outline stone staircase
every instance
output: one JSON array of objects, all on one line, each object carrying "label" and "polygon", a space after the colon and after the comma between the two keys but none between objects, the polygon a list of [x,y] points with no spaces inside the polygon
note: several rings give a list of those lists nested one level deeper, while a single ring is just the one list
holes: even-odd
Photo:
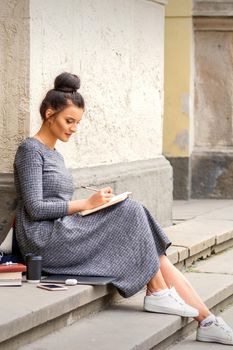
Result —
[{"label": "stone staircase", "polygon": [[[55,293],[39,289],[33,285],[24,283],[22,287],[15,288],[1,287],[0,292],[1,313],[0,318],[0,350],[79,349],[85,350],[94,349],[98,350],[161,349],[166,349],[193,331],[196,327],[196,322],[176,316],[148,313],[143,311],[142,307],[145,291],[141,291],[134,296],[128,299],[121,298],[112,286],[72,286],[66,291]],[[183,270],[186,275],[208,306],[218,312],[233,302],[233,269],[232,265],[233,249],[229,249],[233,244],[233,201],[215,201],[207,200],[203,201],[176,202],[174,208],[174,225],[165,229],[173,244],[168,251],[168,257],[178,268]],[[191,344],[198,344],[191,339]]]}]

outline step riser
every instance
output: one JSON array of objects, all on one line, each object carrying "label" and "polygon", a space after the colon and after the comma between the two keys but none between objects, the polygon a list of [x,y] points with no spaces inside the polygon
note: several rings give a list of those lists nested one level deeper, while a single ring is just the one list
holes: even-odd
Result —
[{"label": "step riser", "polygon": [[89,315],[94,314],[108,307],[112,299],[112,294],[109,294],[90,303],[82,306],[73,311],[51,320],[38,326],[33,328],[10,339],[0,343],[0,350],[16,350],[20,347],[30,343],[38,339],[62,328],[70,325]]},{"label": "step riser", "polygon": [[230,239],[230,240],[223,242],[220,244],[216,245],[213,247],[212,248],[212,254],[217,254],[221,252],[225,251],[225,250],[230,248],[233,247],[233,239]]}]

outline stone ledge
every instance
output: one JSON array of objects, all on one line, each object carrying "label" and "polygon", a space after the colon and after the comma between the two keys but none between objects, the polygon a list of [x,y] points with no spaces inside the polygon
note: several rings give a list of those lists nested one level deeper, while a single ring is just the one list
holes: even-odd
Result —
[{"label": "stone ledge", "polygon": [[194,31],[225,31],[230,32],[228,31],[233,31],[233,18],[231,17],[195,17],[193,21],[194,29]]},{"label": "stone ledge", "polygon": [[222,251],[228,245],[230,246],[233,239],[233,221],[223,220],[214,220],[209,218],[207,213],[206,219],[204,215],[199,218],[186,221],[176,225],[166,228],[165,231],[172,242],[172,246],[168,248],[167,254],[172,263],[177,265],[178,269],[189,266],[195,261],[201,258],[205,258],[213,253],[217,251]]},{"label": "stone ledge", "polygon": [[183,261],[189,257],[189,249],[186,247],[173,245],[169,247],[167,251],[167,255],[170,261],[174,264],[176,264]]},{"label": "stone ledge", "polygon": [[171,240],[173,245],[178,246],[184,247],[189,249],[189,256],[196,254],[205,249],[211,247],[215,245],[221,240],[228,240],[229,238],[233,238],[233,222],[224,220],[209,220],[193,219],[171,227],[165,228],[165,232]]},{"label": "stone ledge", "polygon": [[233,16],[233,10],[232,1],[226,0],[194,0],[193,11],[193,16],[214,16],[218,17],[225,16]]},{"label": "stone ledge", "polygon": [[120,193],[126,191],[132,191],[132,197],[145,205],[162,226],[167,226],[171,225],[172,219],[172,190],[173,186],[172,175],[172,168],[169,162],[162,156],[152,159],[129,162],[130,163],[122,163],[77,169],[71,170],[74,180],[76,189],[74,198],[82,198],[88,195],[86,190],[79,187],[82,185],[89,185],[101,187],[103,186],[110,185],[115,193]]},{"label": "stone ledge", "polygon": [[[144,204],[157,219],[162,226],[169,226],[172,221],[172,190],[173,186],[172,179],[172,168],[169,162],[162,156],[152,159],[107,165],[76,169],[69,170],[73,176],[75,188],[74,198],[85,198],[90,194],[87,190],[81,189],[81,185],[89,185],[100,186],[111,185],[115,193],[120,193],[126,191],[133,191],[133,198]],[[0,194],[7,199],[0,203],[0,216],[9,222],[12,218],[12,214],[5,206],[6,200],[8,204],[14,206],[15,197],[15,193],[13,181],[13,175],[8,173],[0,173]],[[0,225],[0,245],[8,230],[4,227],[1,234],[1,226]]]}]

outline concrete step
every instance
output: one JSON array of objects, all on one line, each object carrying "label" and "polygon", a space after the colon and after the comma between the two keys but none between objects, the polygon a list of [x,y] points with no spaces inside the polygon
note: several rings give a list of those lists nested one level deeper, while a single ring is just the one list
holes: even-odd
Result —
[{"label": "concrete step", "polygon": [[[193,332],[193,333],[182,341],[168,349],[171,350],[210,350],[208,349],[215,350],[225,350],[229,348],[227,346],[217,343],[209,343],[199,342],[195,341],[196,337],[196,332]],[[231,305],[222,312],[219,313],[219,317],[220,315],[229,325],[233,326],[233,305]]]},{"label": "concrete step", "polygon": [[97,312],[108,306],[115,289],[111,286],[90,286],[78,285],[70,287],[65,291],[54,292],[42,290],[33,285],[24,282],[22,287],[4,287],[0,288],[0,305],[1,310],[0,317],[0,350],[6,349],[11,350],[18,349],[19,345],[27,343],[47,334],[62,327],[67,326],[87,315]]},{"label": "concrete step", "polygon": [[[79,286],[69,287],[68,291],[57,293],[53,293],[36,288],[35,286],[24,283],[22,288],[0,288],[0,302],[1,306],[0,321],[0,346],[1,350],[13,350],[18,349],[21,345],[26,344],[63,327],[68,326],[81,318],[100,311],[108,306],[110,302],[121,299],[114,288],[110,286],[106,287]],[[210,209],[206,208],[205,201],[199,201],[199,206],[195,200],[193,206],[188,203],[188,214],[192,219],[185,222],[186,218],[181,215],[182,211],[179,203],[179,209],[175,216],[177,220],[180,217],[179,224],[166,228],[166,232],[173,242],[173,246],[168,249],[168,257],[178,268],[182,269],[186,268],[199,258],[204,258],[214,253],[225,249],[233,244],[233,201],[215,201],[208,204]],[[187,216],[186,203],[183,204],[185,216]],[[139,293],[139,303],[141,306],[142,301]],[[122,302],[131,303],[131,299],[127,301]]]},{"label": "concrete step", "polygon": [[[100,350],[132,350],[166,349],[178,339],[186,335],[196,328],[197,322],[176,316],[157,314],[144,312],[142,307],[143,303],[144,292],[141,292],[129,299],[123,299],[112,305],[108,309],[90,317],[88,317],[68,327],[62,329],[35,342],[22,347],[18,350],[61,350],[66,348],[71,350],[82,349],[89,350],[93,349]],[[213,309],[217,312],[233,301],[233,268],[225,270],[225,264],[221,270],[220,266],[225,260],[232,261],[233,257],[233,248],[224,253],[212,257],[205,262],[198,262],[190,271],[185,274],[209,308]],[[220,267],[218,273],[212,271],[216,266]],[[207,267],[205,270],[205,263]]]},{"label": "concrete step", "polygon": [[[171,261],[180,269],[190,266],[197,260],[201,258],[205,258],[215,253],[221,252],[228,248],[233,246],[233,201],[217,201],[203,200],[201,201],[193,200],[187,202],[181,201],[177,201],[173,210],[173,214],[176,224],[165,229],[166,233],[172,241],[173,245],[169,250]],[[172,254],[174,249],[174,257]]]}]

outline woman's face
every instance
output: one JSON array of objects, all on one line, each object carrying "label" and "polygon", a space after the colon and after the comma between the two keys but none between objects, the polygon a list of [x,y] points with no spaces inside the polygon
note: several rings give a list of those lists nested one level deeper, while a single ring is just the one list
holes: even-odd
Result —
[{"label": "woman's face", "polygon": [[70,105],[64,109],[60,112],[56,113],[54,113],[51,109],[47,110],[47,121],[49,125],[49,129],[52,134],[53,137],[60,140],[64,142],[67,142],[72,134],[76,132],[77,126],[81,120],[82,116],[83,116],[84,110],[74,105]]}]

